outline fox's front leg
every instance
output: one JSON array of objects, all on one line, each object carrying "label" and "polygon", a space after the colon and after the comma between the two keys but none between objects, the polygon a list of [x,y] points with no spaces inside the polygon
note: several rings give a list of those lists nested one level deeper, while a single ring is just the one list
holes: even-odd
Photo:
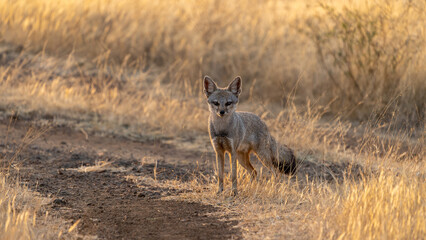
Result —
[{"label": "fox's front leg", "polygon": [[232,181],[232,195],[235,196],[238,194],[237,185],[237,156],[236,152],[232,152],[234,153],[231,153],[231,157],[232,171],[231,175]]},{"label": "fox's front leg", "polygon": [[219,194],[223,192],[224,184],[223,185],[224,177],[224,151],[216,150],[216,159],[218,170],[218,184],[219,186],[218,191],[217,193]]}]

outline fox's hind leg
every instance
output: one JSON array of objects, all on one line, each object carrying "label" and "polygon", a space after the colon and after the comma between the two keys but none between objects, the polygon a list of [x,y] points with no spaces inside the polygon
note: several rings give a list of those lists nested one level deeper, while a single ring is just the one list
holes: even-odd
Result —
[{"label": "fox's hind leg", "polygon": [[253,166],[252,165],[250,161],[249,154],[249,152],[238,152],[238,160],[241,165],[242,166],[248,171],[252,178],[252,180],[257,178],[257,173]]},{"label": "fox's hind leg", "polygon": [[258,150],[255,154],[260,161],[261,161],[263,165],[269,169],[275,177],[276,178],[278,177],[277,170],[276,170],[274,165],[273,162],[275,158],[275,157],[271,152],[269,149],[263,148],[265,149]]}]

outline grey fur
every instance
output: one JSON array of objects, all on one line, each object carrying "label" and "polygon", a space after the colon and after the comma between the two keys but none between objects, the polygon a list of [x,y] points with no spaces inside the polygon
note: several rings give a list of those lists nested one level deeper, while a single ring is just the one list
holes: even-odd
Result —
[{"label": "grey fur", "polygon": [[216,158],[218,166],[219,193],[223,191],[224,157],[225,152],[230,153],[232,168],[231,176],[232,180],[232,191],[235,196],[237,193],[237,159],[242,166],[255,178],[258,174],[251,164],[249,159],[249,155],[252,151],[264,165],[271,169],[276,169],[287,174],[294,174],[296,167],[296,159],[291,149],[284,145],[278,145],[273,136],[271,136],[265,123],[257,115],[247,112],[237,112],[238,97],[241,92],[241,77],[237,77],[231,82],[227,88],[218,88],[215,82],[210,77],[205,76],[203,80],[204,92],[207,98],[210,112],[209,121],[209,132],[212,145],[216,153]]}]

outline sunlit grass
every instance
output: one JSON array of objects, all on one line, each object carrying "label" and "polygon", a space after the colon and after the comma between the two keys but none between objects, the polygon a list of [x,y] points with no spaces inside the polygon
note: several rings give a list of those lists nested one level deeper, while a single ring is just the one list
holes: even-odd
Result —
[{"label": "sunlit grass", "polygon": [[[317,1],[308,0],[293,2],[277,0],[251,2],[243,1],[163,1],[154,3],[150,1],[103,1],[99,0],[83,1],[20,0],[0,2],[0,41],[14,45],[19,51],[55,56],[72,60],[58,65],[53,57],[50,61],[24,60],[25,64],[36,65],[39,71],[33,71],[25,82],[26,88],[38,102],[53,102],[43,99],[46,94],[59,103],[53,107],[64,110],[101,112],[101,106],[111,109],[125,98],[125,106],[135,106],[148,102],[150,107],[144,106],[144,115],[151,119],[165,119],[163,113],[187,115],[192,111],[171,111],[182,103],[189,108],[193,108],[184,98],[201,95],[200,80],[203,74],[212,75],[222,86],[236,75],[242,75],[244,92],[241,98],[263,99],[262,104],[272,104],[282,107],[290,93],[295,92],[294,99],[297,103],[315,102],[322,105],[330,104],[328,111],[342,118],[363,120],[367,117],[397,115],[397,125],[415,123],[419,124],[424,118],[424,99],[421,94],[426,90],[424,82],[425,70],[424,11],[425,7],[423,1],[413,1],[407,5],[400,1],[358,1],[344,4],[335,0],[321,6]],[[1,70],[0,74],[14,83],[21,78],[19,63]],[[86,95],[95,94],[102,98],[97,103]],[[117,114],[133,110],[117,107]],[[74,81],[69,75],[87,80]],[[163,125],[175,128],[172,121]],[[170,87],[172,91],[163,91],[163,87]]]},{"label": "sunlit grass", "polygon": [[403,175],[397,176],[385,172],[381,172],[376,176],[365,179],[360,183],[354,183],[349,185],[348,192],[344,193],[342,197],[335,199],[337,207],[330,215],[331,220],[326,229],[321,233],[325,236],[331,236],[333,232],[336,237],[352,239],[420,239],[424,237],[426,233],[426,205],[424,201],[426,194],[426,184],[424,176],[411,176]]},{"label": "sunlit grass", "polygon": [[[4,175],[0,174],[0,233],[1,239],[35,239],[36,235],[34,230],[35,226],[35,209],[29,206],[29,201],[36,200],[29,197],[30,195],[26,189],[22,188],[17,184],[10,184],[6,179]],[[37,207],[38,203],[32,203]]]}]

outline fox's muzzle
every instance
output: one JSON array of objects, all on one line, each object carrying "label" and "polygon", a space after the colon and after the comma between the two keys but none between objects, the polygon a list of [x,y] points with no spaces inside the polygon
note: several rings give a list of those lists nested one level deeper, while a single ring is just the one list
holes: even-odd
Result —
[{"label": "fox's muzzle", "polygon": [[222,109],[219,113],[220,116],[222,117],[225,113],[224,109],[223,111]]}]

